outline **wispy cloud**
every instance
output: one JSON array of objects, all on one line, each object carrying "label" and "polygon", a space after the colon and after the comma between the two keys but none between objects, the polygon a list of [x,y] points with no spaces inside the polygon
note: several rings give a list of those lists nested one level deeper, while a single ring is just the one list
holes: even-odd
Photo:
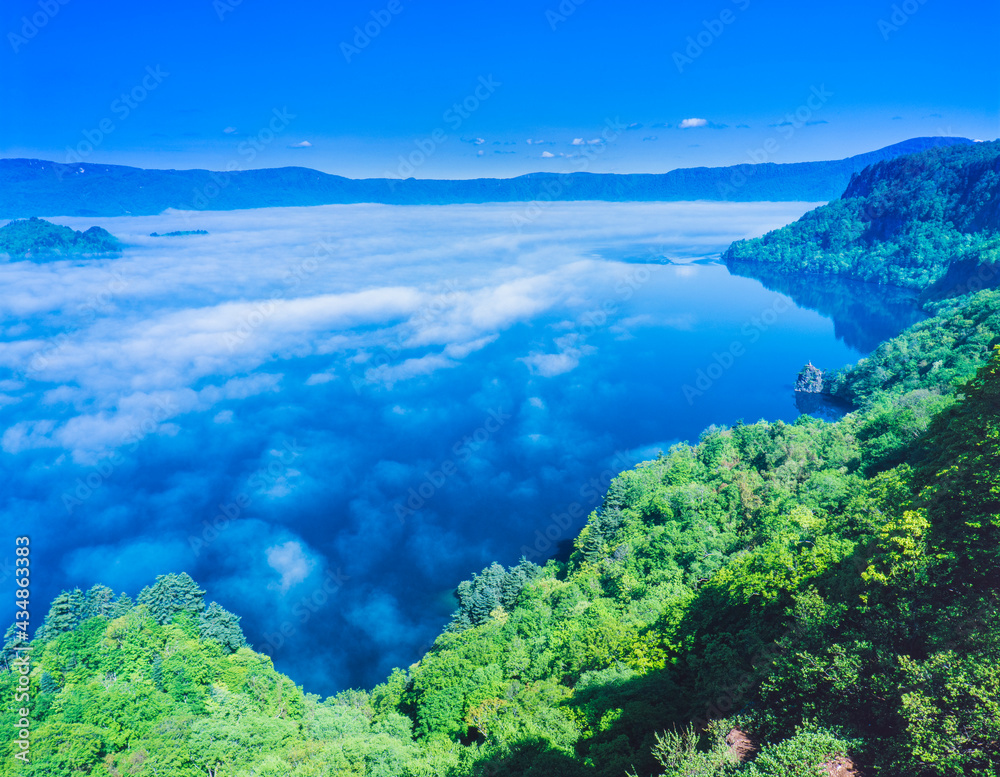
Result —
[{"label": "wispy cloud", "polygon": [[290,540],[282,544],[269,547],[265,550],[268,565],[281,576],[278,582],[269,584],[284,593],[305,580],[309,575],[315,564],[306,554],[300,542]]}]

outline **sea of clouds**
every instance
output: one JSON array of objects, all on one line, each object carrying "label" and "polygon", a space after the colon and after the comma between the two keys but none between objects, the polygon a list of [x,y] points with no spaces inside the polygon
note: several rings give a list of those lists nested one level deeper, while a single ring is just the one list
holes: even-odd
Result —
[{"label": "sea of clouds", "polygon": [[[408,207],[357,205],[206,213],[172,212],[156,217],[54,220],[81,230],[97,222],[128,245],[119,258],[0,263],[0,474],[3,526],[32,538],[36,624],[59,589],[104,583],[134,595],[160,573],[187,571],[219,602],[241,615],[249,639],[310,690],[322,693],[380,681],[392,667],[414,662],[448,619],[455,585],[494,559],[512,564],[527,547],[541,562],[579,529],[611,474],[716,421],[794,411],[788,396],[774,397],[803,362],[803,342],[838,366],[857,355],[834,338],[829,320],[792,306],[705,402],[687,402],[680,389],[778,296],[717,266],[686,263],[716,253],[731,241],[789,223],[810,207],[807,203],[664,204],[559,203],[526,213],[520,204]],[[737,376],[768,365],[778,377],[752,387]],[[151,238],[149,233],[204,228],[209,235]]]}]

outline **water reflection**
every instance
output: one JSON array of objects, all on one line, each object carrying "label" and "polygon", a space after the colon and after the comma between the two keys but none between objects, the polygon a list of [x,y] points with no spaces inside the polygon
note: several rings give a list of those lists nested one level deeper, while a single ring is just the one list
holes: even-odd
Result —
[{"label": "water reflection", "polygon": [[729,268],[734,275],[758,279],[767,289],[786,294],[792,298],[798,306],[814,310],[833,320],[835,335],[852,348],[867,353],[875,349],[880,343],[897,335],[904,329],[927,317],[918,307],[917,294],[911,290],[849,280],[830,275],[799,274],[791,276],[776,272],[757,264],[735,264]]}]

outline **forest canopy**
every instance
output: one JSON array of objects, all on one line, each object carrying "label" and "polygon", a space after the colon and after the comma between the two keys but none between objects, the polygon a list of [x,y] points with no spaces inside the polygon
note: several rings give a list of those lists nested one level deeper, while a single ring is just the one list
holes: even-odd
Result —
[{"label": "forest canopy", "polygon": [[[1000,282],[1000,140],[966,146],[943,147],[876,163],[853,177],[842,197],[805,214],[800,220],[755,239],[736,241],[722,256],[730,268],[753,274],[754,264],[786,273],[836,274],[859,280],[927,291],[948,278],[950,272],[964,279],[980,274],[993,287]],[[952,287],[960,282],[958,277],[950,279]]]},{"label": "forest canopy", "polygon": [[33,258],[52,259],[75,255],[113,253],[119,252],[122,248],[119,240],[106,230],[97,226],[93,226],[83,232],[74,230],[69,227],[57,225],[42,219],[32,217],[28,219],[11,221],[0,229],[0,254],[5,253],[14,258]]}]

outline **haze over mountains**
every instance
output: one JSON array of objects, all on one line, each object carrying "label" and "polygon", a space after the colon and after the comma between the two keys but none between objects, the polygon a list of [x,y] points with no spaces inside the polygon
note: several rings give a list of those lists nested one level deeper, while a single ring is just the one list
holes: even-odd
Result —
[{"label": "haze over mountains", "polygon": [[653,201],[827,201],[839,198],[853,175],[870,164],[939,146],[966,145],[975,141],[953,137],[919,137],[841,160],[778,164],[765,161],[776,152],[767,148],[748,150],[748,156],[761,162],[724,167],[679,169],[663,174],[535,173],[508,179],[437,180],[433,179],[351,179],[301,167],[216,172],[204,170],[153,170],[83,162],[71,165],[35,159],[0,159],[0,217],[155,215],[169,208],[185,210],[229,210],[253,208],[358,203],[409,204],[444,204],[552,200]]}]

